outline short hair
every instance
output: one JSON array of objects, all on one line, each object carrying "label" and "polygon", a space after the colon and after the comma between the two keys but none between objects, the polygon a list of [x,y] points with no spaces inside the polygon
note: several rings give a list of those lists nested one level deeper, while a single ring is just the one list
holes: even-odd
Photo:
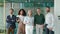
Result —
[{"label": "short hair", "polygon": [[10,10],[14,11],[13,7],[12,9],[11,7]]},{"label": "short hair", "polygon": [[18,13],[19,16],[20,14],[20,12],[23,11],[23,16],[26,16],[26,13],[24,9],[20,9]]},{"label": "short hair", "polygon": [[45,7],[50,9],[50,7],[48,6]]}]

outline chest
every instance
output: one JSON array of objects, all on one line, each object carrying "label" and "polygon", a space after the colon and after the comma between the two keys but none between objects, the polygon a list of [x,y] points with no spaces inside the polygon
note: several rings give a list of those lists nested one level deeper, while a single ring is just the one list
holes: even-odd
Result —
[{"label": "chest", "polygon": [[26,20],[30,22],[33,22],[34,18],[33,17],[29,18],[31,17],[27,17]]},{"label": "chest", "polygon": [[21,16],[19,17],[22,22],[24,20],[24,16]]},{"label": "chest", "polygon": [[16,17],[14,16],[10,16],[8,17],[11,21],[11,19],[16,19]]},{"label": "chest", "polygon": [[43,18],[43,16],[36,16],[36,20],[42,20]]}]

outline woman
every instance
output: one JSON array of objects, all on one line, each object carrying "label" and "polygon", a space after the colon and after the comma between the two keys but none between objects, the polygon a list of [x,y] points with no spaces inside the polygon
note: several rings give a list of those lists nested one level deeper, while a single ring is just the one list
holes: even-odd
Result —
[{"label": "woman", "polygon": [[18,27],[18,29],[17,34],[21,34],[19,33],[22,32],[22,34],[25,34],[25,25],[23,23],[24,18],[26,15],[26,13],[24,9],[20,9],[17,16],[18,17],[17,22],[19,22]]},{"label": "woman", "polygon": [[25,25],[25,30],[26,34],[33,34],[33,27],[34,21],[34,17],[32,17],[32,11],[30,10],[28,10],[28,17],[27,15],[24,19],[24,23],[26,26]]}]

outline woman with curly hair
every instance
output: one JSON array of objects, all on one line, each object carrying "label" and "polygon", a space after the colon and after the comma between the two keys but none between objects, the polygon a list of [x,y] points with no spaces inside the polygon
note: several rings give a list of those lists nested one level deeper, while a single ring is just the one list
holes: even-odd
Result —
[{"label": "woman with curly hair", "polygon": [[17,34],[21,34],[19,33],[25,34],[25,24],[23,24],[24,18],[26,15],[26,13],[24,9],[20,9],[18,13],[17,18],[18,18],[17,21],[19,23],[18,26]]}]

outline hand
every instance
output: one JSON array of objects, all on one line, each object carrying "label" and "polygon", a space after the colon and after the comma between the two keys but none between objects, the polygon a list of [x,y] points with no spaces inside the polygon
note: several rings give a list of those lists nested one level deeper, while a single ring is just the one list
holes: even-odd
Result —
[{"label": "hand", "polygon": [[17,20],[17,22],[20,22],[20,20]]},{"label": "hand", "polygon": [[44,28],[44,25],[41,25],[41,28]]},{"label": "hand", "polygon": [[49,28],[47,29],[52,30],[54,28]]}]

